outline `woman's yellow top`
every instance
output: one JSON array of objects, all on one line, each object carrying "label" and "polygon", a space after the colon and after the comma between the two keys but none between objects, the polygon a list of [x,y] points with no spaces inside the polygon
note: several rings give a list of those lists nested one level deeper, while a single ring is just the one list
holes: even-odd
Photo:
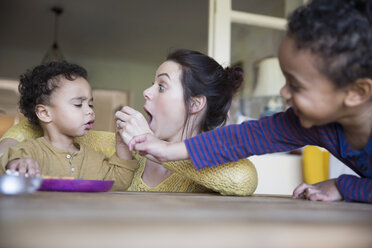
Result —
[{"label": "woman's yellow top", "polygon": [[[253,194],[257,186],[258,181],[257,172],[253,164],[248,159],[244,159],[234,162],[223,164],[216,167],[212,167],[196,170],[194,166],[190,160],[173,161],[162,163],[164,167],[170,170],[174,173],[154,188],[148,187],[142,180],[142,176],[145,165],[146,158],[135,153],[132,153],[139,163],[139,167],[136,172],[133,180],[128,190],[133,191],[152,191],[175,192],[205,192],[209,189],[220,193],[224,195],[249,195]],[[115,151],[115,134],[111,132],[97,131],[91,130],[84,136],[75,138],[75,142],[83,144],[105,154],[109,158]],[[35,126],[26,120],[11,128],[1,137],[0,141],[6,138],[14,139],[22,143],[25,139],[36,138],[42,136],[42,132],[41,128]]]},{"label": "woman's yellow top", "polygon": [[143,175],[146,163],[147,158],[138,154],[139,153],[134,153],[134,157],[138,162],[138,168],[135,173],[131,184],[127,190],[136,192],[140,191],[163,192],[195,192],[199,193],[204,192],[211,192],[213,191],[177,173],[172,174],[156,186],[152,187],[148,186],[142,179],[142,175]]}]

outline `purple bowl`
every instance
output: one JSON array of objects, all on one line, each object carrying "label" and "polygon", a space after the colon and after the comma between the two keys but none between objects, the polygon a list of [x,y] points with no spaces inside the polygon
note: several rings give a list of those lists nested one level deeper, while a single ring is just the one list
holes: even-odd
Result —
[{"label": "purple bowl", "polygon": [[91,180],[75,179],[43,179],[41,187],[38,189],[41,191],[53,191],[76,192],[104,192],[108,191],[112,188],[114,181]]}]

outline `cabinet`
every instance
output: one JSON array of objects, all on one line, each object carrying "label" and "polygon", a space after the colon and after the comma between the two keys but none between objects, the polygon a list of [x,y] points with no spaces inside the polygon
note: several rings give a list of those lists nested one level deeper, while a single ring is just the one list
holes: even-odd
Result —
[{"label": "cabinet", "polygon": [[0,79],[0,114],[9,116],[20,115],[18,109],[19,92],[18,91],[18,82],[17,80],[7,79]]},{"label": "cabinet", "polygon": [[286,195],[292,195],[293,191],[299,184],[303,182],[302,157],[301,155],[297,155],[285,153],[275,153],[269,154],[255,156],[248,157],[254,164],[257,170],[258,176],[258,186],[254,194]]},{"label": "cabinet", "polygon": [[116,123],[115,124],[114,115],[116,111],[121,109],[123,106],[130,105],[130,96],[129,92],[112,90],[96,89],[93,90],[94,108],[96,118],[93,127],[94,130],[105,131],[109,131],[114,132]]},{"label": "cabinet", "polygon": [[18,102],[19,98],[18,87],[18,81],[9,79],[0,79],[0,137],[5,133],[7,129],[16,124],[24,117],[18,110]]}]

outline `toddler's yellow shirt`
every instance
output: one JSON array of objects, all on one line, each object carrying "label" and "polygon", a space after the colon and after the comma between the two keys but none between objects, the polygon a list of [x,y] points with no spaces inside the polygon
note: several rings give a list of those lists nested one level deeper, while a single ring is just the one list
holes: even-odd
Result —
[{"label": "toddler's yellow shirt", "polygon": [[76,143],[76,147],[81,149],[77,153],[73,154],[69,152],[58,149],[47,142],[43,136],[39,138],[28,140],[8,149],[0,159],[0,174],[5,173],[5,168],[7,163],[12,160],[20,158],[33,158],[40,163],[42,175],[61,177],[72,177],[76,179],[99,180],[115,180],[112,191],[123,191],[127,189],[131,182],[135,171],[138,167],[136,160],[123,160],[119,158],[115,154],[108,158],[103,154],[81,144]]}]

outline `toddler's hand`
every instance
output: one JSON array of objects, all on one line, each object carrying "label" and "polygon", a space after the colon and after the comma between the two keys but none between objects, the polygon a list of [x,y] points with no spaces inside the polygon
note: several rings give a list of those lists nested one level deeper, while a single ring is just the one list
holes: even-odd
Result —
[{"label": "toddler's hand", "polygon": [[11,161],[6,165],[6,169],[10,170],[11,171],[18,171],[18,172],[20,176],[24,176],[26,173],[30,176],[32,177],[41,175],[41,171],[39,163],[35,160],[31,158],[19,158],[21,159],[16,159]]},{"label": "toddler's hand", "polygon": [[293,198],[299,198],[306,199],[314,201],[339,201],[343,199],[343,198],[338,189],[336,185],[336,179],[330,179],[332,180],[328,180],[311,185],[304,183],[303,183],[296,187],[296,188],[293,193]]}]

